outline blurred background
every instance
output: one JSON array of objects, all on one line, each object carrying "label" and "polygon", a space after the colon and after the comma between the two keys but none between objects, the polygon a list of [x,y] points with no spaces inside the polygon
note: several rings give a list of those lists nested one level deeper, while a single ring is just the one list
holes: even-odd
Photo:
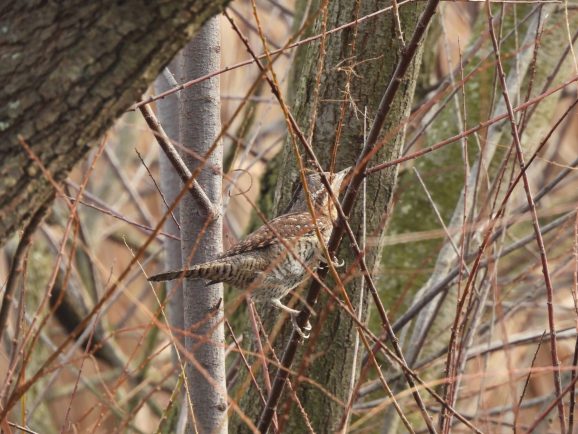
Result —
[{"label": "blurred background", "polygon": [[[556,396],[552,373],[552,356],[549,331],[554,319],[563,388],[575,377],[578,317],[576,275],[578,267],[577,177],[575,168],[577,155],[576,85],[569,84],[530,107],[537,112],[519,117],[526,161],[530,160],[547,134],[552,133],[527,172],[543,236],[551,280],[554,315],[548,313],[547,288],[527,200],[521,181],[513,191],[491,232],[491,241],[481,258],[483,269],[473,283],[473,295],[455,312],[479,246],[519,170],[507,120],[482,126],[456,143],[402,164],[385,237],[367,234],[367,245],[384,245],[383,258],[375,273],[382,299],[412,367],[432,388],[441,387],[447,375],[448,345],[456,316],[465,318],[462,335],[448,357],[459,355],[456,408],[484,432],[511,432],[514,425],[522,432],[561,432],[555,409],[537,421]],[[64,192],[73,199],[84,181],[87,185],[78,209],[79,224],[71,229],[77,241],[57,260],[67,229],[69,208],[61,197],[35,235],[23,273],[26,278],[16,297],[0,361],[2,379],[23,363],[32,376],[125,268],[161,217],[162,200],[159,191],[158,144],[138,111],[126,113],[107,134],[64,183]],[[166,294],[146,281],[146,276],[163,270],[162,232],[98,316],[75,347],[67,345],[22,401],[16,420],[38,432],[160,432],[169,425],[171,403],[179,401],[178,369],[174,363],[165,315],[159,308]],[[410,116],[405,127],[404,153],[408,155],[461,133],[505,112],[483,2],[443,2],[429,31]],[[260,223],[244,193],[271,219],[277,169],[287,133],[284,115],[268,86],[262,82],[224,135],[225,192],[224,247],[229,247]],[[569,40],[575,39],[577,18],[574,4],[565,9],[557,2],[500,2],[494,11],[499,18],[500,47],[515,107],[574,78],[578,71]],[[393,408],[372,368],[363,367],[348,433],[405,432],[393,422]],[[257,0],[258,13],[271,50],[281,48],[295,35],[295,6],[291,0]],[[260,72],[254,63],[221,73],[222,122],[227,123]],[[250,1],[236,1],[227,8],[256,51],[262,52]],[[250,59],[244,45],[222,17],[222,68]],[[455,275],[422,314],[421,322],[398,324],[414,303],[451,273]],[[404,384],[386,356],[378,355],[394,391],[410,418],[418,414]],[[228,290],[224,309],[244,348],[251,339],[238,325],[247,313],[235,300],[239,292]],[[295,49],[288,49],[273,65],[284,94],[288,89]],[[1,250],[0,283],[4,285],[17,241],[16,237]],[[228,374],[233,386],[240,358],[228,336]],[[382,334],[380,322],[370,306],[369,327],[377,336]],[[475,182],[468,181],[476,163],[483,167]],[[428,405],[433,415],[443,410],[433,399]],[[46,287],[55,281],[51,299],[45,299]],[[26,342],[18,357],[13,350],[18,342]],[[568,394],[563,401],[569,416],[571,402]],[[454,425],[455,432],[471,432],[462,425]],[[480,158],[492,144],[492,156]],[[67,282],[67,296],[63,296],[62,279]],[[457,245],[447,241],[457,235]]]}]

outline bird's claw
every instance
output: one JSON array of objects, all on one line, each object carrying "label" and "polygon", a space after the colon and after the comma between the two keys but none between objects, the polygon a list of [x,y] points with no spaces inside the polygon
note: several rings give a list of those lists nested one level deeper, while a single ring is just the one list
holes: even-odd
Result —
[{"label": "bird's claw", "polygon": [[297,322],[296,315],[291,315],[291,319],[294,330],[299,334],[301,338],[306,339],[307,339],[311,336],[308,332],[313,328],[308,320],[306,324],[305,324],[303,328],[301,328]]},{"label": "bird's claw", "polygon": [[340,262],[337,258],[338,257],[333,257],[332,259],[332,263],[335,268],[339,268],[345,265],[345,260],[342,259]]},{"label": "bird's claw", "polygon": [[[333,257],[331,261],[332,265],[336,268],[339,268],[345,265],[345,261],[343,260],[339,261],[336,257]],[[327,260],[328,259],[324,258],[322,259],[322,263],[327,264]]]}]

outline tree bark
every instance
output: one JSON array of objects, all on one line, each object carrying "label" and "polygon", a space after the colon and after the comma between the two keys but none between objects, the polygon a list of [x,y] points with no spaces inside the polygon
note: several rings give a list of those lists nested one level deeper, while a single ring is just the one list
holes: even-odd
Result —
[{"label": "tree bark", "polygon": [[[361,23],[357,29],[351,29],[327,38],[325,58],[318,42],[301,48],[293,65],[293,112],[303,132],[312,132],[310,142],[325,169],[330,167],[332,148],[337,142],[338,148],[335,170],[339,170],[354,163],[364,144],[364,112],[367,107],[368,124],[373,119],[381,98],[397,62],[400,50],[391,13]],[[284,432],[310,432],[309,423],[315,433],[334,433],[343,425],[344,407],[339,402],[347,403],[359,372],[359,355],[363,347],[358,340],[357,331],[351,318],[334,304],[329,297],[323,296],[317,304],[322,310],[318,311],[310,340],[304,343],[301,360],[292,365],[298,375],[289,378],[307,415],[307,421],[288,391],[278,411],[279,423]],[[387,143],[374,157],[378,162],[397,158],[405,129],[402,124],[409,114],[421,53],[420,49],[400,88],[384,130],[392,133]],[[391,168],[367,179],[367,234],[379,239],[384,229],[383,218],[390,205],[397,174],[397,168]],[[330,29],[385,7],[390,3],[382,1],[357,2],[350,0],[342,0],[328,3],[326,27]],[[278,211],[283,209],[291,196],[291,187],[297,178],[296,164],[291,142],[288,141],[278,161],[281,167],[277,187],[276,203]],[[348,295],[361,321],[367,321],[368,293],[361,290],[360,279],[355,279],[347,284]],[[401,9],[401,23],[408,39],[411,35],[422,8],[420,4],[414,3]],[[243,410],[251,415],[258,414],[263,406],[252,388],[250,393],[246,393],[242,401]],[[350,221],[359,241],[362,237],[362,208],[360,199]],[[377,246],[368,249],[366,259],[370,269],[377,262],[382,250]],[[354,262],[345,241],[338,258],[345,260],[344,271]],[[320,62],[324,62],[321,72],[318,98],[315,89]],[[321,17],[310,31],[314,34],[322,33]],[[261,311],[270,324],[279,313]],[[315,0],[309,9],[315,14],[323,5]],[[300,382],[301,375],[313,380]],[[328,282],[338,296],[337,287]],[[305,2],[301,2],[301,8],[305,8]],[[311,119],[315,119],[313,129]]]},{"label": "tree bark", "polygon": [[[185,338],[183,333],[184,327],[183,292],[181,280],[166,282],[166,292],[168,300],[170,325],[173,329],[173,334],[184,346]],[[157,102],[158,118],[166,133],[175,143],[180,140],[179,119],[179,94],[173,94]],[[172,204],[182,187],[181,179],[162,150],[159,155],[160,171],[160,187],[167,204]],[[165,256],[164,262],[166,270],[177,270],[182,268],[181,244],[178,239],[164,237],[163,242]],[[178,78],[181,70],[182,56],[178,54],[164,71],[159,76],[155,82],[156,93],[161,93],[173,87],[166,75],[171,74]],[[163,231],[180,238],[180,230],[179,223],[180,219],[179,210],[181,205],[177,205],[170,218],[165,221]],[[175,359],[175,364],[179,361]]]},{"label": "tree bark", "polygon": [[[224,333],[223,314],[223,284],[208,285],[204,279],[187,279],[183,281],[184,295],[184,320],[187,333],[185,337],[187,356],[186,370],[189,396],[192,404],[187,426],[187,433],[216,433],[225,434],[227,430],[227,397],[225,379]],[[180,115],[181,143],[188,152],[184,151],[184,159],[192,173],[199,164],[198,156],[205,156],[220,132],[220,81],[218,76],[188,88],[182,93]],[[215,219],[190,196],[186,195],[180,203],[182,260],[184,267],[214,259],[222,250],[222,217],[217,215]],[[219,18],[215,17],[206,23],[195,38],[183,51],[183,80],[190,80],[220,69],[220,31]],[[207,159],[198,180],[216,210],[222,209],[222,147],[219,143]]]},{"label": "tree bark", "polygon": [[18,140],[20,135],[57,181],[64,179],[74,164],[84,156],[93,141],[101,137],[114,120],[139,98],[161,70],[207,19],[219,12],[229,0],[190,0],[179,2],[148,2],[141,0],[87,2],[75,0],[65,2],[0,0],[0,166],[0,246],[13,233],[29,220],[53,189],[36,164],[31,161]]}]

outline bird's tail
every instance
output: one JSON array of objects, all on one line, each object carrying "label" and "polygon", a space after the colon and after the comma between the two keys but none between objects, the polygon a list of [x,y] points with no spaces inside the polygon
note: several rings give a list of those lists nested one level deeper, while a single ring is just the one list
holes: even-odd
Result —
[{"label": "bird's tail", "polygon": [[199,277],[195,275],[199,272],[194,268],[192,269],[175,271],[171,271],[154,275],[149,277],[148,280],[152,282],[167,281],[175,280],[180,278]]},{"label": "bird's tail", "polygon": [[188,269],[175,271],[171,271],[154,275],[147,279],[152,282],[165,281],[188,278],[201,278],[213,281],[219,281],[223,277],[223,273],[227,274],[227,267],[231,266],[224,261],[215,260],[210,262],[196,265]]}]

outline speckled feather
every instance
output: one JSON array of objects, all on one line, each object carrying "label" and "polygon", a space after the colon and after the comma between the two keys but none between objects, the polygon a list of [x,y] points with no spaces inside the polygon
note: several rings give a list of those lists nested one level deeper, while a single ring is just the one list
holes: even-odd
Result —
[{"label": "speckled feather", "polygon": [[[315,226],[310,215],[307,211],[300,213],[291,213],[280,216],[270,221],[253,232],[247,238],[235,245],[230,249],[219,256],[221,258],[229,257],[253,250],[262,249],[272,244],[280,242],[277,237],[278,236],[290,244],[297,238],[315,230]],[[332,224],[329,218],[324,215],[320,215],[317,219],[317,224],[322,234],[324,234],[331,231]]]},{"label": "speckled feather", "polygon": [[[252,298],[258,302],[270,302],[280,308],[291,310],[280,303],[279,299],[287,294],[309,276],[307,269],[313,270],[317,267],[322,255],[322,247],[315,230],[315,226],[303,193],[298,191],[295,196],[289,212],[272,220],[252,233],[244,240],[240,242],[214,260],[194,266],[187,270],[173,271],[149,277],[150,281],[173,280],[179,278],[203,278],[212,283],[223,282],[228,283],[240,289],[251,290]],[[324,243],[328,242],[336,217],[334,208],[329,201],[329,196],[317,173],[307,176],[307,184],[316,212],[316,221]],[[332,176],[331,185],[334,193],[338,195],[343,180],[350,170],[346,169]],[[292,253],[287,251],[286,244],[291,248]]]}]

